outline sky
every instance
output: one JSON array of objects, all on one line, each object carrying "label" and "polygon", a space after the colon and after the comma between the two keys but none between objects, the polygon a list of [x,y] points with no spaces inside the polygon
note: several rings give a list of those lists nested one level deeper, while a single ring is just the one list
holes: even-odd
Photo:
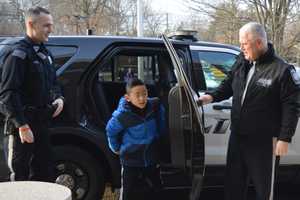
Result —
[{"label": "sky", "polygon": [[183,21],[184,21],[188,20],[191,15],[191,11],[182,3],[187,1],[185,0],[152,0],[151,2],[151,6],[153,9],[155,11],[162,14],[168,14],[168,18],[169,28],[173,29],[172,28],[173,26],[177,24],[177,25]]},{"label": "sky", "polygon": [[188,10],[183,4],[184,0],[152,0],[152,8],[157,11],[164,12],[172,14],[181,15],[188,15],[189,11]]},{"label": "sky", "polygon": [[152,0],[151,2],[151,6],[153,10],[164,14],[168,13],[169,15],[168,21],[171,29],[175,27],[180,24],[182,29],[194,29],[192,28],[191,27],[191,21],[192,23],[191,17],[193,17],[193,23],[201,24],[204,23],[208,23],[208,17],[190,9],[188,6],[187,0]]}]

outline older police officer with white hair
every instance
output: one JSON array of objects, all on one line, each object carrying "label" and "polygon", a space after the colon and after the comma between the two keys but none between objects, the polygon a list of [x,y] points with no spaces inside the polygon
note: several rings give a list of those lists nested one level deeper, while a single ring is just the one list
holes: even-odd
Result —
[{"label": "older police officer with white hair", "polygon": [[255,22],[250,22],[242,27],[239,32],[240,47],[242,51],[228,76],[214,92],[201,96],[199,99],[205,104],[213,102],[218,102],[233,97],[233,101],[231,115],[231,132],[228,149],[225,182],[225,200],[242,200],[246,199],[248,185],[250,180],[253,182],[258,200],[266,200],[273,199],[274,172],[279,160],[278,158],[287,154],[289,144],[295,131],[298,120],[299,108],[300,80],[293,66],[288,64],[281,58],[276,55],[272,44],[267,42],[267,36],[263,26]]}]

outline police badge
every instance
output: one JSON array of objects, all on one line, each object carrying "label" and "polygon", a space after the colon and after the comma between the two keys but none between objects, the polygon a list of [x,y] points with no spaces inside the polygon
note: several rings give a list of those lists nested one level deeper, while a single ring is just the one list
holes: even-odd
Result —
[{"label": "police badge", "polygon": [[[290,73],[291,75],[293,80],[296,85],[300,85],[300,78],[299,74],[298,74],[296,69],[294,68],[296,67],[291,67],[290,69],[289,67]],[[300,73],[300,68],[299,71]]]}]

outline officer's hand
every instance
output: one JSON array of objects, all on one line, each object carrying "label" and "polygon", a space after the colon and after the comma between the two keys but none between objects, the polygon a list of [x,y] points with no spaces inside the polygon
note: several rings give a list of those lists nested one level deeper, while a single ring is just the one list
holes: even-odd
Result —
[{"label": "officer's hand", "polygon": [[203,105],[211,103],[213,101],[213,97],[211,95],[205,94],[206,95],[201,95],[198,99],[198,101],[202,102]]},{"label": "officer's hand", "polygon": [[57,105],[57,109],[56,110],[53,114],[52,116],[53,118],[59,115],[63,109],[64,103],[62,99],[60,98],[57,99],[51,104],[56,105]]},{"label": "officer's hand", "polygon": [[28,126],[30,125],[25,124],[27,125],[24,125],[20,127],[19,128],[19,134],[21,142],[21,143],[25,143],[25,142],[29,143],[33,143],[34,141],[34,137],[30,127]]},{"label": "officer's hand", "polygon": [[288,147],[289,143],[284,141],[278,140],[275,147],[275,155],[278,156],[285,156],[288,152]]}]

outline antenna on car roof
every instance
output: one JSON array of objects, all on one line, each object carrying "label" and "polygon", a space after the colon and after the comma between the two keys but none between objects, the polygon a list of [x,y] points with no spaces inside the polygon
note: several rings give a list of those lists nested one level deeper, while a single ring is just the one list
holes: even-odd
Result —
[{"label": "antenna on car roof", "polygon": [[198,38],[196,36],[198,32],[195,30],[176,30],[178,31],[168,34],[168,38],[177,40],[188,41],[194,41],[192,42],[198,41]]}]

